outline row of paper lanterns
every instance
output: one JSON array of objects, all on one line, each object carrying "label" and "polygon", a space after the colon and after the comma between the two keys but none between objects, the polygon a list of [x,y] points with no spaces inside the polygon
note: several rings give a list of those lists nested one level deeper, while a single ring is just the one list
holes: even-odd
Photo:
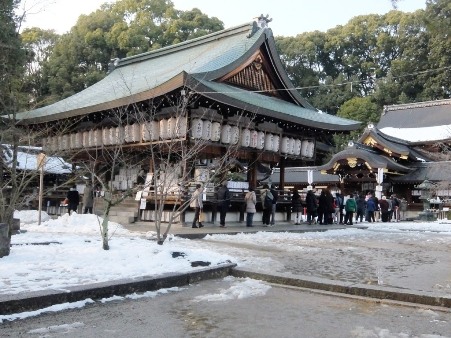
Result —
[{"label": "row of paper lanterns", "polygon": [[191,137],[195,139],[210,140],[214,142],[220,142],[224,144],[240,145],[243,147],[257,148],[255,149],[277,152],[280,150],[281,153],[286,154],[306,157],[311,158],[314,156],[314,141],[309,139],[302,140],[285,136],[281,138],[278,134],[267,133],[253,129],[245,128],[242,129],[235,125],[230,125],[226,124],[222,125],[218,122],[212,122],[207,120],[197,119],[191,120]]},{"label": "row of paper lanterns", "polygon": [[[99,129],[51,137],[44,139],[44,150],[63,150],[106,145],[112,145],[145,141],[153,141],[184,137],[187,132],[187,123],[186,118],[171,118],[158,121],[150,121],[143,124],[135,124],[123,126]],[[242,129],[238,126],[194,118],[191,122],[191,138],[196,139],[217,142],[268,151],[279,152],[286,154],[310,158],[314,157],[314,141],[309,139],[303,140],[285,136],[280,139],[279,135],[247,128]]]}]

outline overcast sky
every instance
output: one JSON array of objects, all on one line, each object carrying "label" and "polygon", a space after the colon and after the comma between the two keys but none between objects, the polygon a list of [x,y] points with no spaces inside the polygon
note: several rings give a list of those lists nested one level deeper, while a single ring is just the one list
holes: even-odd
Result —
[{"label": "overcast sky", "polygon": [[[274,35],[293,36],[302,33],[316,30],[325,31],[338,25],[345,25],[353,16],[371,14],[383,14],[393,9],[390,0],[304,0],[232,0],[224,1],[202,0],[173,0],[176,8],[182,10],[188,10],[196,7],[211,17],[215,16],[224,22],[226,28],[245,23],[262,14],[267,15],[274,20],[270,23]],[[53,29],[60,34],[69,31],[81,14],[88,14],[99,8],[102,3],[116,1],[114,0],[23,0],[21,9],[25,8],[29,14],[25,27],[37,26],[46,29]],[[425,0],[399,0],[399,10],[409,12],[425,8]]]}]

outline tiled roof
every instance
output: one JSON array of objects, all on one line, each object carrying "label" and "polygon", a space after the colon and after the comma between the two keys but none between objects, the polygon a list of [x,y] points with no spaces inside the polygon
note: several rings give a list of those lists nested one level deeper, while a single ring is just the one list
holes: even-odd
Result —
[{"label": "tiled roof", "polygon": [[322,166],[317,167],[318,170],[332,170],[334,166],[338,161],[345,160],[349,158],[354,158],[361,159],[368,163],[372,168],[382,168],[402,172],[407,172],[411,171],[411,169],[396,162],[392,159],[386,156],[380,155],[374,152],[352,146],[334,155],[330,161],[326,164]]},{"label": "tiled roof", "polygon": [[447,161],[441,161],[443,162],[438,162],[416,163],[411,165],[412,171],[409,173],[402,176],[392,178],[393,182],[404,183],[419,183],[427,179],[427,180],[436,182],[441,181],[449,181],[451,174],[451,162]]},{"label": "tiled roof", "polygon": [[210,97],[218,101],[228,102],[229,104],[233,104],[238,108],[264,115],[271,116],[275,118],[281,118],[286,121],[305,125],[310,127],[331,130],[354,130],[360,128],[360,122],[342,118],[312,109],[308,109],[277,98],[245,90],[222,83],[197,79],[197,80],[203,87],[196,87],[197,91],[203,93],[204,96]]},{"label": "tiled roof", "polygon": [[[154,51],[118,60],[113,71],[99,82],[72,96],[48,106],[34,110],[17,114],[17,120],[25,120],[29,123],[42,123],[119,107],[159,96],[186,85],[188,79],[195,79],[196,85],[202,84],[207,92],[215,92],[206,95],[215,95],[220,99],[225,99],[226,103],[261,114],[271,115],[283,120],[316,128],[339,131],[355,130],[360,126],[359,122],[344,119],[317,111],[295,90],[284,69],[276,50],[272,31],[268,28],[259,28],[252,22]],[[214,82],[238,68],[259,50],[263,50],[268,56],[275,75],[290,99],[289,102]]]},{"label": "tiled roof", "polygon": [[101,81],[72,96],[48,106],[31,111],[17,114],[17,119],[26,119],[31,121],[42,122],[75,116],[120,106],[161,95],[170,90],[183,86],[186,74],[202,74],[206,77],[212,77],[220,70],[227,71],[227,67],[231,67],[244,55],[255,48],[254,43],[271,30],[265,29],[255,30],[252,36],[253,22],[236,27],[154,51],[119,60],[114,70]]},{"label": "tiled roof", "polygon": [[424,102],[389,106],[385,107],[377,127],[379,130],[387,127],[396,128],[410,128],[429,127],[447,125],[451,125],[451,99],[446,100],[428,101]]}]

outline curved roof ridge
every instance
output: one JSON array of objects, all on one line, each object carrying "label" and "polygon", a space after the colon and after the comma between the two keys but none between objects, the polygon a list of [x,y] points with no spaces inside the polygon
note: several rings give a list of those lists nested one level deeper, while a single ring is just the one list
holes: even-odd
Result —
[{"label": "curved roof ridge", "polygon": [[422,108],[434,106],[447,105],[451,105],[451,99],[444,99],[440,100],[435,100],[420,102],[395,105],[387,106],[384,107],[384,112],[387,111],[392,111],[409,109],[416,108]]},{"label": "curved roof ridge", "polygon": [[250,38],[257,29],[265,30],[270,28],[259,28],[254,20],[246,23],[223,30],[215,32],[196,38],[188,40],[172,45],[171,45],[154,50],[124,58],[118,60],[117,68],[127,65],[131,63],[145,61],[157,57],[176,52],[180,50],[191,48],[203,43],[242,33],[248,31]]}]

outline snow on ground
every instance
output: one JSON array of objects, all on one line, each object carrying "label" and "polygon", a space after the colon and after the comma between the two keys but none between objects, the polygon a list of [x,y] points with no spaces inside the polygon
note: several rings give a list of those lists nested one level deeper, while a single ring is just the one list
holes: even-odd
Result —
[{"label": "snow on ground", "polygon": [[[12,246],[10,255],[2,258],[0,266],[0,294],[12,294],[49,289],[65,290],[71,286],[88,284],[126,278],[192,271],[191,261],[208,261],[213,266],[227,262],[232,262],[245,265],[253,262],[245,262],[246,250],[243,246],[239,255],[233,256],[237,251],[218,253],[208,242],[230,241],[271,246],[280,243],[297,251],[299,240],[319,241],[332,240],[338,236],[362,236],[362,230],[355,229],[333,230],[324,232],[290,233],[258,232],[254,234],[239,234],[235,236],[221,235],[207,236],[206,241],[193,241],[176,237],[169,237],[163,245],[158,245],[154,239],[155,234],[151,232],[147,234],[148,238],[142,238],[139,234],[130,232],[119,224],[110,222],[110,250],[103,251],[100,234],[100,226],[102,219],[94,215],[66,214],[52,220],[44,211],[41,216],[41,225],[37,224],[38,216],[37,211],[16,212],[15,217],[21,219],[21,229],[27,232],[12,236]],[[451,221],[435,222],[365,223],[369,230],[368,234],[376,232],[404,232],[408,234],[417,234],[423,232],[437,232],[446,236],[451,236]],[[257,296],[266,292],[267,286],[260,282],[236,279],[233,287],[220,295],[205,296],[210,301],[218,301],[224,299]],[[9,320],[20,317],[0,316],[0,323],[4,320]],[[173,252],[184,254],[174,259]],[[263,259],[254,264],[265,264]]]}]

